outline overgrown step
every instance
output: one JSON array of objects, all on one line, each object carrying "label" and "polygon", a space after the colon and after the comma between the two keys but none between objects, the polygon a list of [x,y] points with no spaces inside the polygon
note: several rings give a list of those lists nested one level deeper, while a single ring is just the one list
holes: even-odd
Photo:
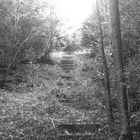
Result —
[{"label": "overgrown step", "polygon": [[[97,140],[95,133],[99,130],[100,127],[101,129],[101,125],[97,124],[81,124],[83,123],[76,124],[70,123],[72,124],[59,124],[55,130],[53,130],[53,134],[51,131],[50,134],[48,132],[45,134],[38,137],[39,136],[32,136],[24,137],[24,134],[23,136],[11,137],[11,136],[4,139],[7,140]],[[3,140],[3,139],[0,135],[0,139]]]},{"label": "overgrown step", "polygon": [[62,75],[61,77],[62,79],[71,80],[73,78],[71,76],[67,75]]},{"label": "overgrown step", "polygon": [[78,134],[76,135],[60,135],[56,136],[42,137],[31,136],[29,137],[9,137],[6,139],[5,137],[4,139],[1,137],[0,136],[0,140],[97,140],[94,135],[89,134],[83,135]]},{"label": "overgrown step", "polygon": [[81,124],[83,123],[76,124],[70,123],[72,124],[59,124],[57,127],[57,136],[56,140],[97,140],[95,136],[95,134],[101,126],[98,124]]},{"label": "overgrown step", "polygon": [[98,131],[98,130],[101,126],[98,124],[81,124],[83,123],[76,124],[70,123],[72,124],[61,124],[57,126],[57,129],[58,133],[65,134],[65,132],[69,133],[70,134],[74,134],[78,133],[79,134],[90,133],[94,133]]},{"label": "overgrown step", "polygon": [[[96,140],[95,135],[91,134],[74,134],[70,135],[59,135],[53,139],[49,139],[50,140]],[[48,139],[47,139],[47,140],[48,140]]]},{"label": "overgrown step", "polygon": [[71,82],[67,82],[66,85],[68,86],[72,86],[74,84]]},{"label": "overgrown step", "polygon": [[68,62],[69,63],[65,63],[62,61],[60,66],[64,69],[64,68],[73,69],[74,69],[74,63]]}]

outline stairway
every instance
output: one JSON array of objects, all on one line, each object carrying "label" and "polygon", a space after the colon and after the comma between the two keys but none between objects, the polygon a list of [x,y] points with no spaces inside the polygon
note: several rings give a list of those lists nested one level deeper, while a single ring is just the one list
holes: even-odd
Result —
[{"label": "stairway", "polygon": [[73,69],[74,71],[74,61],[72,55],[66,55],[64,56],[63,56],[60,63],[60,68],[61,66],[62,70],[64,70],[65,73],[70,73]]},{"label": "stairway", "polygon": [[68,88],[70,88],[73,83],[74,79],[75,79],[73,73],[73,72],[75,69],[75,63],[73,57],[73,56],[74,55],[70,54],[65,53],[65,54],[62,58],[60,63],[60,67],[61,67],[64,73],[62,74],[61,78],[67,81],[65,82],[67,83],[65,83]]}]

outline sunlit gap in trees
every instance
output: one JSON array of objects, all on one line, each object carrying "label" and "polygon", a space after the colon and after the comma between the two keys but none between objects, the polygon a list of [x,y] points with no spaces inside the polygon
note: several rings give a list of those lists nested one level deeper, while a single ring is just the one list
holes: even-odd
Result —
[{"label": "sunlit gap in trees", "polygon": [[92,14],[95,8],[94,8],[96,4],[95,3],[96,0],[53,0],[54,2],[56,13],[56,14],[60,19],[63,23],[63,27],[66,33],[67,31],[68,35],[70,32],[70,34],[74,32],[79,28],[80,28],[85,19],[89,17],[90,14]]}]

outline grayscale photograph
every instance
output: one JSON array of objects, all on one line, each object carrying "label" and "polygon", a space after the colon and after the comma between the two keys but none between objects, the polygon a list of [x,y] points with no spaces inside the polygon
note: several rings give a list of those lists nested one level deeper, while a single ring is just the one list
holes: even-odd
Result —
[{"label": "grayscale photograph", "polygon": [[140,0],[0,0],[0,140],[140,140]]}]

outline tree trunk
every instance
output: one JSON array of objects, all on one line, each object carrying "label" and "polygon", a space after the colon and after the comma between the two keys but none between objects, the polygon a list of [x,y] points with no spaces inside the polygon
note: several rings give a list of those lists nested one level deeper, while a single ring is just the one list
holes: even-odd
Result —
[{"label": "tree trunk", "polygon": [[132,137],[130,126],[128,112],[128,108],[127,95],[125,81],[124,72],[124,68],[123,55],[122,51],[121,36],[120,23],[119,8],[119,4],[118,0],[110,0],[110,10],[111,22],[112,38],[112,42],[114,53],[116,67],[117,81],[118,82],[117,87],[118,91],[117,91],[119,95],[120,99],[119,104],[120,102],[121,107],[120,110],[121,120],[121,124],[122,132],[120,138],[120,140],[130,140],[134,139]]},{"label": "tree trunk", "polygon": [[2,77],[2,80],[0,82],[0,89],[3,89],[4,86],[6,81],[6,71],[5,69]]},{"label": "tree trunk", "polygon": [[104,71],[105,87],[105,91],[107,95],[107,99],[108,103],[107,101],[108,109],[108,114],[109,122],[110,124],[114,122],[114,119],[112,109],[111,96],[110,85],[109,76],[108,69],[107,65],[106,58],[104,50],[104,47],[103,34],[101,22],[101,18],[99,9],[100,9],[98,4],[98,0],[96,0],[97,12],[99,28],[100,32],[100,50],[102,62]]}]

